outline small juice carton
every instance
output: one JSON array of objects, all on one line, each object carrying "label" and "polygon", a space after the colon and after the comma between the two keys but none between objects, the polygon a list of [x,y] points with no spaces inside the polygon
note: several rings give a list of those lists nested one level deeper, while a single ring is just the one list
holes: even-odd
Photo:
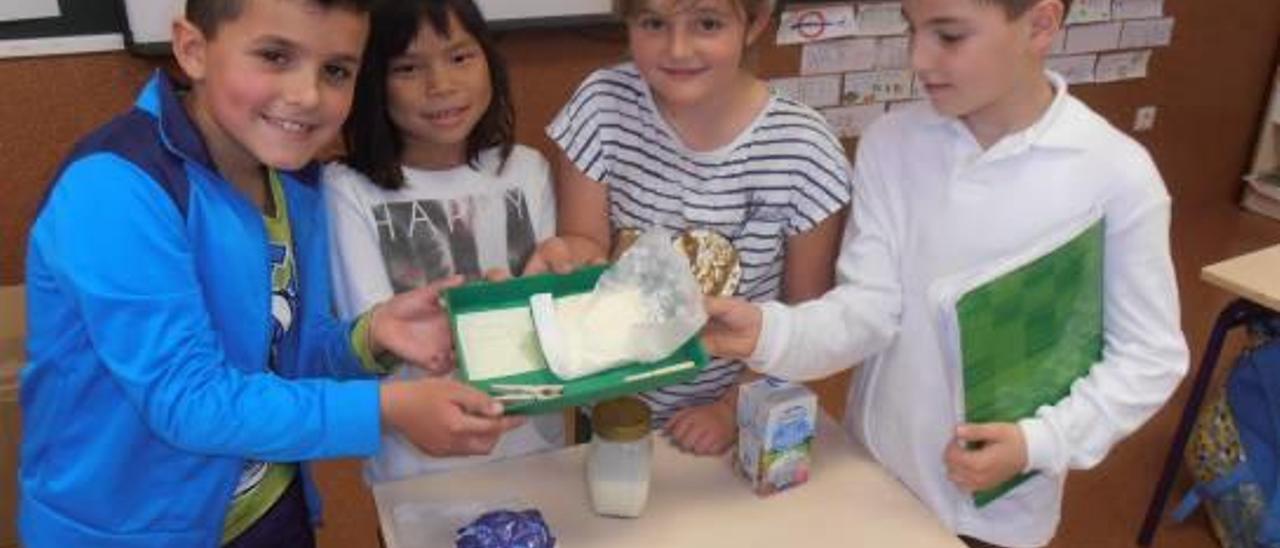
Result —
[{"label": "small juice carton", "polygon": [[760,495],[767,495],[805,482],[809,478],[811,443],[816,430],[817,402],[816,395],[805,386],[766,377],[741,385],[737,407],[737,418],[739,431],[737,461],[738,469],[750,482],[754,491]]}]

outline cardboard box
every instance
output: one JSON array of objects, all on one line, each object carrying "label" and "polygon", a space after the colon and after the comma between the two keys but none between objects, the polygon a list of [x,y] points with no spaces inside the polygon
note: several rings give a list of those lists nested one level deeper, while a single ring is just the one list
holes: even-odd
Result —
[{"label": "cardboard box", "polygon": [[20,418],[18,400],[18,372],[25,362],[25,290],[23,286],[2,286],[0,290],[0,547],[18,546],[16,525],[17,487],[17,464],[20,435]]},{"label": "cardboard box", "polygon": [[817,396],[805,386],[769,378],[764,378],[740,385],[737,413],[739,432],[737,460],[739,470],[750,482],[754,491],[760,495],[766,495],[804,483],[808,479],[811,467],[811,443],[816,430],[817,410]]}]

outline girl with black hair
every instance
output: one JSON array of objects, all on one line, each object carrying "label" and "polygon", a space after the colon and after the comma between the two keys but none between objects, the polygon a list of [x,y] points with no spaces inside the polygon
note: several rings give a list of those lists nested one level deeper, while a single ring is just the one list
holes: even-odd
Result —
[{"label": "girl with black hair", "polygon": [[[359,78],[352,113],[343,130],[348,152],[346,164],[331,164],[324,172],[325,201],[330,218],[331,262],[338,314],[353,317],[385,298],[458,273],[472,279],[498,272],[519,271],[538,243],[554,234],[555,211],[548,164],[536,150],[514,144],[513,115],[507,71],[480,12],[471,0],[392,0],[379,4],[372,15],[371,37]],[[382,452],[367,463],[365,476],[373,484],[451,467],[562,446],[565,428],[560,413],[535,417],[503,437],[489,456],[462,458],[439,458],[423,453],[391,432],[384,435]],[[422,374],[404,369],[392,379]]]}]

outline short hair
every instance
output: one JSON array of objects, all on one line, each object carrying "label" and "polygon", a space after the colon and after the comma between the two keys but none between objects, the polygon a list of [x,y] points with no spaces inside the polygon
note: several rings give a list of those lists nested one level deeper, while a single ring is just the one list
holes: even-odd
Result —
[{"label": "short hair", "polygon": [[[762,14],[771,14],[777,4],[776,0],[729,0],[729,2],[739,8],[746,14],[749,21],[754,21],[754,18]],[[614,14],[624,20],[633,16],[642,9],[649,5],[652,0],[613,0]],[[688,2],[694,0],[675,0]]]},{"label": "short hair", "polygon": [[478,42],[488,66],[491,91],[490,104],[467,137],[465,151],[466,163],[477,169],[480,152],[493,147],[499,147],[499,171],[503,170],[515,143],[515,118],[506,63],[497,50],[494,39],[481,13],[472,0],[384,0],[374,6],[369,41],[358,78],[352,111],[342,128],[348,163],[378,186],[393,190],[405,185],[400,160],[405,145],[387,110],[387,81],[391,60],[405,52],[426,24],[446,38],[458,29],[450,28],[450,13],[454,14],[462,28]]},{"label": "short hair", "polygon": [[[981,3],[994,4],[1002,8],[1010,19],[1019,17],[1041,0],[979,0]],[[1063,14],[1064,20],[1069,13],[1073,0],[1058,0],[1063,6]]]},{"label": "short hair", "polygon": [[[195,26],[207,37],[213,37],[222,24],[235,19],[239,17],[247,0],[186,0],[185,9],[185,18]],[[325,8],[347,8],[359,13],[368,13],[374,0],[304,0],[310,3]]]}]

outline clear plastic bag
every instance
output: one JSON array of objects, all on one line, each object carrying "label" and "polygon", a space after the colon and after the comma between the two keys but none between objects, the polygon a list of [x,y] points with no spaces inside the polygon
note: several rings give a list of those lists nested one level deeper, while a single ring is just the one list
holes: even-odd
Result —
[{"label": "clear plastic bag", "polygon": [[552,371],[562,379],[571,380],[632,362],[657,361],[671,354],[699,331],[708,318],[703,305],[701,287],[693,275],[688,260],[673,246],[671,233],[660,230],[652,230],[642,235],[600,278],[594,290],[582,300],[557,304],[557,315],[568,349],[563,360],[549,360]]},{"label": "clear plastic bag", "polygon": [[666,357],[699,331],[708,319],[703,304],[701,287],[693,275],[687,258],[678,252],[672,243],[672,234],[664,230],[652,230],[642,235],[598,281],[593,294],[598,295],[639,289],[645,308],[642,320],[632,325],[634,336],[645,341],[631,358],[636,361],[653,361]]}]

